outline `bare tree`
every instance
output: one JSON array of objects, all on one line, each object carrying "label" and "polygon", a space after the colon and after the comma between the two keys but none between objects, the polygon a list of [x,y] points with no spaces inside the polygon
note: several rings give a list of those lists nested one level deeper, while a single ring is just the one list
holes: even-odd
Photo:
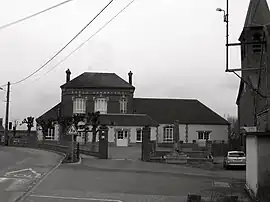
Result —
[{"label": "bare tree", "polygon": [[97,112],[88,113],[87,120],[88,123],[92,126],[92,130],[91,131],[93,135],[92,136],[92,143],[95,143],[96,141],[97,132],[99,131],[97,131],[99,124],[100,126],[100,113],[99,111]]},{"label": "bare tree", "polygon": [[237,117],[228,115],[227,117],[227,121],[232,125],[230,126],[234,126],[235,125],[237,121]]},{"label": "bare tree", "polygon": [[30,135],[31,130],[34,126],[34,117],[30,117],[32,116],[26,118],[22,121],[21,125],[24,124],[26,124],[27,128],[27,132],[29,137]]}]

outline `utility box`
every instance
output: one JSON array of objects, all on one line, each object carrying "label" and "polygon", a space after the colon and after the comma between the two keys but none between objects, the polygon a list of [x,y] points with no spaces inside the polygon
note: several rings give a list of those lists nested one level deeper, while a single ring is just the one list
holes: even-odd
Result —
[{"label": "utility box", "polygon": [[270,155],[270,132],[247,132],[246,135],[246,188],[252,197],[262,201],[262,198],[266,199],[268,197],[270,198]]}]

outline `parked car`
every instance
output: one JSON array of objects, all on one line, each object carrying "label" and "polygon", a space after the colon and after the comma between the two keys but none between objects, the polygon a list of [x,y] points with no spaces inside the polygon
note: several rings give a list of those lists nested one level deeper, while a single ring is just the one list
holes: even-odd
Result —
[{"label": "parked car", "polygon": [[227,152],[227,153],[224,158],[223,165],[224,168],[227,169],[230,167],[246,167],[246,156],[244,152],[242,151],[231,151]]}]

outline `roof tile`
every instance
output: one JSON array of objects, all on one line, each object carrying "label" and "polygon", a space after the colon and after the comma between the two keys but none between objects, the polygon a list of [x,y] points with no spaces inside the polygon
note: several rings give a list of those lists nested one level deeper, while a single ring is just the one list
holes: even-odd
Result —
[{"label": "roof tile", "polygon": [[212,125],[210,124],[217,125],[226,125],[230,124],[226,120],[206,106],[199,101],[194,99],[163,99],[141,98],[134,98],[135,113],[141,113],[146,114],[152,118],[160,124],[172,124],[176,120],[178,120],[180,124],[205,124]]}]

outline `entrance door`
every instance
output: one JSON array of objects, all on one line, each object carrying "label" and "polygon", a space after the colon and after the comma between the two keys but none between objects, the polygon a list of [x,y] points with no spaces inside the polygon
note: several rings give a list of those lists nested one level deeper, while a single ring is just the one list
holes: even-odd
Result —
[{"label": "entrance door", "polygon": [[117,146],[126,146],[124,147],[128,146],[128,131],[126,130],[119,130],[121,131],[117,131],[117,140],[116,142]]}]

